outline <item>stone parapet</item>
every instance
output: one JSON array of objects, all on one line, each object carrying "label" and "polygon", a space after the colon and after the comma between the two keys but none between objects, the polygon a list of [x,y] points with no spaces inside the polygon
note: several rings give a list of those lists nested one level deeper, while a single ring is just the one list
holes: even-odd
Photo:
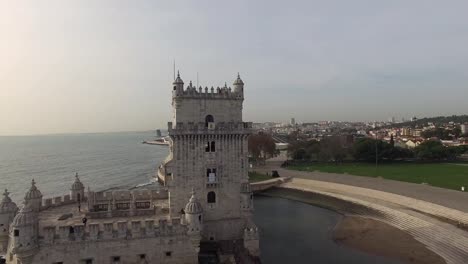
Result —
[{"label": "stone parapet", "polygon": [[216,123],[214,128],[208,128],[205,123],[201,122],[198,123],[190,122],[185,123],[181,122],[174,124],[172,122],[168,122],[168,131],[171,136],[191,134],[198,135],[234,134],[252,134],[252,122],[222,122]]},{"label": "stone parapet", "polygon": [[[42,200],[42,202],[41,211],[60,206],[67,205],[75,203],[77,203],[77,201],[73,200],[69,194],[65,195],[51,198],[46,198]],[[81,202],[83,203],[87,201],[87,197],[83,197],[83,199]]]},{"label": "stone parapet", "polygon": [[152,219],[144,220],[134,220],[111,222],[91,223],[87,225],[82,224],[69,226],[49,226],[43,227],[39,241],[41,245],[47,245],[66,242],[74,242],[87,241],[129,239],[160,237],[168,237],[186,235],[187,233],[187,228],[185,224],[182,224],[180,218],[171,218],[170,220],[164,219],[160,219],[156,221]]},{"label": "stone parapet", "polygon": [[173,98],[194,98],[198,99],[202,98],[211,99],[216,99],[243,100],[243,93],[234,92],[231,87],[215,87],[217,88],[212,87],[210,88],[206,87],[202,88],[201,86],[197,87],[190,85],[185,88],[185,90],[174,93]]}]

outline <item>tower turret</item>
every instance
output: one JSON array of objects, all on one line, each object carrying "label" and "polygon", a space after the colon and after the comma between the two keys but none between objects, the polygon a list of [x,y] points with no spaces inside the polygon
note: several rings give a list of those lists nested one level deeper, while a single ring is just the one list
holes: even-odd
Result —
[{"label": "tower turret", "polygon": [[7,250],[8,243],[9,237],[9,227],[15,216],[18,211],[18,207],[11,199],[7,190],[5,189],[3,196],[4,196],[0,204],[0,254],[5,254]]},{"label": "tower turret", "polygon": [[184,210],[185,214],[185,221],[187,225],[188,231],[188,235],[192,238],[190,238],[192,243],[198,252],[200,248],[201,232],[203,224],[203,210],[201,205],[195,197],[195,193],[192,188],[192,193],[191,197],[189,201],[186,205]]},{"label": "tower turret", "polygon": [[10,227],[9,246],[9,252],[15,255],[17,259],[19,259],[21,264],[32,264],[32,258],[36,252],[38,248],[38,230],[39,226],[38,213],[34,211],[32,204],[25,201],[23,206],[20,211],[15,217],[12,222]]},{"label": "tower turret", "polygon": [[184,83],[180,76],[179,71],[177,74],[177,78],[174,80],[173,85],[173,96],[180,95],[183,93],[184,87]]},{"label": "tower turret", "polygon": [[240,77],[240,75],[238,72],[237,79],[233,82],[234,92],[238,94],[239,96],[243,97],[243,93],[244,83]]},{"label": "tower turret", "polygon": [[203,222],[203,210],[201,205],[198,201],[195,195],[195,193],[192,189],[192,194],[190,199],[188,203],[186,204],[184,212],[185,212],[185,216],[186,222],[189,228],[189,233],[196,233],[201,231]]},{"label": "tower turret", "polygon": [[81,202],[84,201],[85,195],[85,188],[79,178],[78,173],[76,173],[75,178],[75,180],[71,187],[70,192],[71,199],[77,202]]},{"label": "tower turret", "polygon": [[33,179],[31,183],[31,186],[25,196],[25,204],[28,204],[31,208],[33,211],[38,212],[40,211],[42,204],[42,194],[36,186],[35,180]]}]

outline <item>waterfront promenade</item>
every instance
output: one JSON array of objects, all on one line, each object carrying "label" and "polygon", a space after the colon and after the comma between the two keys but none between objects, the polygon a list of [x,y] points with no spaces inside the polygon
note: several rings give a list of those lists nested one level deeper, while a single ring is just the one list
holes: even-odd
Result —
[{"label": "waterfront promenade", "polygon": [[396,194],[440,205],[468,213],[468,192],[457,191],[453,190],[440,188],[427,185],[396,181],[370,177],[331,173],[298,171],[281,168],[282,161],[275,161],[268,161],[265,166],[255,168],[255,171],[262,172],[267,172],[271,173],[272,170],[277,170],[282,177],[290,177],[314,180],[341,184],[360,187],[375,190]]},{"label": "waterfront promenade", "polygon": [[[266,166],[255,168],[256,172],[265,172],[273,170],[277,170],[282,177],[293,177],[290,181],[280,184],[279,189],[300,191],[335,199],[357,206],[351,213],[378,220],[391,225],[410,234],[428,248],[442,257],[448,263],[468,263],[468,193],[423,185],[375,178],[328,173],[296,171],[280,168],[281,162],[269,161]],[[320,206],[320,199],[314,201]]]}]

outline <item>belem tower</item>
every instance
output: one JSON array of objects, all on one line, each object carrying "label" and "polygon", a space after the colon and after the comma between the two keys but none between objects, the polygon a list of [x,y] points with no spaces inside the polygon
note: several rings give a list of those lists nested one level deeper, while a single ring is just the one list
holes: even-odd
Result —
[{"label": "belem tower", "polygon": [[10,199],[8,191],[4,192],[0,207],[0,255],[5,255],[6,263],[19,264],[70,264],[179,263],[197,263],[205,258],[212,263],[259,263],[259,237],[258,230],[252,219],[253,213],[253,198],[248,179],[248,137],[251,133],[252,123],[242,122],[242,109],[244,97],[244,84],[239,75],[231,88],[226,86],[215,88],[194,87],[191,83],[185,88],[179,73],[172,86],[172,122],[167,123],[170,140],[170,154],[159,167],[156,176],[161,184],[159,189],[145,189],[102,191],[94,191],[84,186],[77,173],[68,194],[58,197],[44,198],[34,180],[25,195],[21,209]]}]

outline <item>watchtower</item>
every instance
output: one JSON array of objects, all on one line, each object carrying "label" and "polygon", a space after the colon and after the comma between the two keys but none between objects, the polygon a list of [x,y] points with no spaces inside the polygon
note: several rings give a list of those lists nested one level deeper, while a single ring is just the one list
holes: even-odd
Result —
[{"label": "watchtower", "polygon": [[203,209],[203,218],[202,239],[211,241],[232,240],[242,239],[246,227],[252,228],[254,225],[251,219],[253,209],[251,199],[252,199],[248,181],[248,137],[251,133],[252,124],[243,122],[242,115],[244,96],[244,84],[239,74],[233,85],[235,89],[229,88],[226,83],[223,87],[194,87],[191,82],[186,88],[179,72],[173,84],[172,105],[172,122],[168,122],[168,130],[170,138],[170,155],[160,168],[158,174],[160,179],[168,189],[171,215],[177,215],[183,213],[186,202],[190,197],[191,190],[194,190]]}]

